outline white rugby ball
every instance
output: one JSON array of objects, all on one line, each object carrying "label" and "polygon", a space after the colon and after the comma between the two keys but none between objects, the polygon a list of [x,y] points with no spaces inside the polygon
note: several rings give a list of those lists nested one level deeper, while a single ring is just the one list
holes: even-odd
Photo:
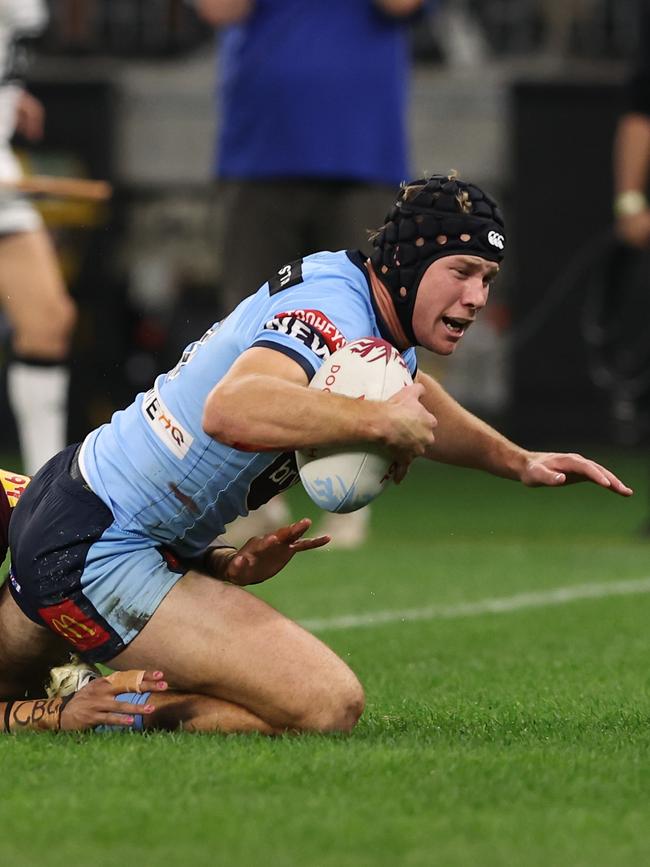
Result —
[{"label": "white rugby ball", "polygon": [[[319,507],[330,512],[347,513],[361,508],[377,497],[388,485],[392,479],[392,461],[389,455],[379,447],[372,449],[365,444],[359,447],[313,448],[296,452],[296,457],[302,483],[309,496]],[[386,341],[376,338],[362,338],[350,342],[335,352],[324,362],[311,381],[310,387],[359,399],[387,400],[402,388],[412,383],[412,378],[406,364],[398,351]]]}]

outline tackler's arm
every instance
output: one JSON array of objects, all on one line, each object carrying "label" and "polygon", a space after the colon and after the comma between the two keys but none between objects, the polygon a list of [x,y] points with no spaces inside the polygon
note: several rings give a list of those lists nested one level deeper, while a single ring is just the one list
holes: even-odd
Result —
[{"label": "tackler's arm", "polygon": [[125,701],[116,701],[116,696],[126,692],[164,691],[168,688],[161,672],[127,671],[115,672],[111,676],[97,678],[69,696],[33,699],[18,699],[0,702],[0,713],[2,717],[4,733],[16,733],[24,731],[50,731],[91,729],[99,725],[129,725],[137,714],[148,714],[154,711],[154,705],[141,706]]}]

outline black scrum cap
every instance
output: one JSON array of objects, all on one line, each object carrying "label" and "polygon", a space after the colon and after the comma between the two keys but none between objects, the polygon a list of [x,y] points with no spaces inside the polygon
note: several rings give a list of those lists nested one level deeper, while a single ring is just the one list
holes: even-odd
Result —
[{"label": "black scrum cap", "polygon": [[383,226],[372,241],[374,250],[370,258],[377,275],[389,290],[400,322],[411,343],[416,342],[412,326],[412,317],[419,284],[427,268],[433,261],[449,255],[468,254],[499,262],[504,258],[505,234],[503,217],[495,201],[478,187],[453,177],[436,175],[403,186]]}]

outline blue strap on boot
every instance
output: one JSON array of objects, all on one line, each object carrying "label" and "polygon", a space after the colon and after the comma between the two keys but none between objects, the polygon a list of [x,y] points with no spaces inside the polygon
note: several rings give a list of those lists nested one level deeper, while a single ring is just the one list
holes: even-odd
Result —
[{"label": "blue strap on boot", "polygon": [[[129,725],[102,725],[95,727],[95,732],[124,731],[133,731],[142,732],[144,729],[144,718],[142,714],[135,714],[133,723]],[[115,696],[115,701],[122,702],[127,702],[132,704],[141,705],[146,705],[152,692],[147,692],[143,693],[123,693]]]}]

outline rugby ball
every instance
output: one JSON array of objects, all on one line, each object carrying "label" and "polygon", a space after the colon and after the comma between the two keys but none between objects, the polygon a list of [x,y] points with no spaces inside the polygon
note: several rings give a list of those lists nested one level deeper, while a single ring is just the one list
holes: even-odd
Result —
[{"label": "rugby ball", "polygon": [[[364,444],[356,448],[313,448],[296,452],[296,458],[301,480],[308,495],[319,507],[330,512],[345,513],[354,511],[366,505],[378,496],[391,483],[393,470],[391,457],[379,447],[375,449]],[[358,399],[387,400],[402,388],[412,383],[412,377],[400,353],[389,342],[375,338],[362,338],[350,342],[335,352],[324,362],[311,381],[310,387]]]}]

